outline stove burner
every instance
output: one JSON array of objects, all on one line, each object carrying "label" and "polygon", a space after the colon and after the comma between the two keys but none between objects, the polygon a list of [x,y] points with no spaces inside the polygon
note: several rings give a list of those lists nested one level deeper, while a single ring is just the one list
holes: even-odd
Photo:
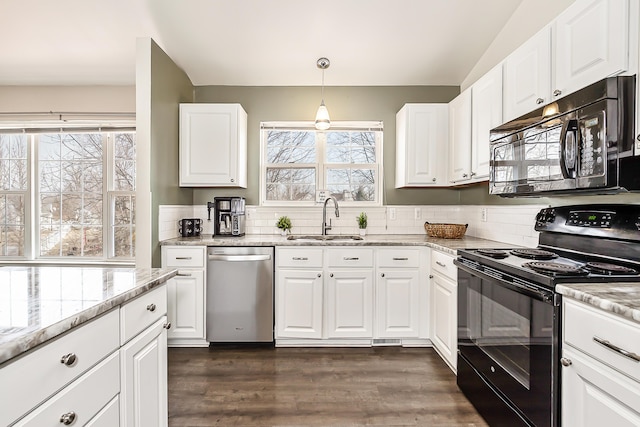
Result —
[{"label": "stove burner", "polygon": [[489,249],[478,249],[476,252],[479,254],[487,256],[492,258],[499,259],[507,258],[509,256],[507,252],[503,250]]},{"label": "stove burner", "polygon": [[515,255],[522,258],[544,260],[549,260],[557,257],[557,255],[552,252],[547,251],[539,249],[515,249],[511,250],[511,254]]},{"label": "stove burner", "polygon": [[624,274],[635,275],[639,273],[634,269],[619,265],[606,263],[594,262],[588,262],[585,267],[588,270],[593,273],[599,274],[612,275],[622,275]]},{"label": "stove burner", "polygon": [[539,273],[548,274],[554,276],[559,275],[563,275],[582,276],[590,274],[588,271],[578,266],[573,266],[565,264],[554,262],[529,262],[524,264],[523,263],[523,267],[529,268]]}]

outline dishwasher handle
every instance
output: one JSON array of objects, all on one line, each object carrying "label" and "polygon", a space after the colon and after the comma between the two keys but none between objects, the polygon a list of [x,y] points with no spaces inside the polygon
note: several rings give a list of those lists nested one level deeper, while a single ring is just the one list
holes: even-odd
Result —
[{"label": "dishwasher handle", "polygon": [[236,262],[257,261],[264,261],[272,259],[270,254],[262,254],[260,255],[209,255],[208,258],[211,261],[223,261]]}]

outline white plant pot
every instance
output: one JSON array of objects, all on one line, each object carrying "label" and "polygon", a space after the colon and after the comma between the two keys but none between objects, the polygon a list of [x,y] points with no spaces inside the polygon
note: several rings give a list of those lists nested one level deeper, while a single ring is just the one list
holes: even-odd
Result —
[{"label": "white plant pot", "polygon": [[366,229],[359,229],[359,235],[361,236],[365,236],[366,234]]}]

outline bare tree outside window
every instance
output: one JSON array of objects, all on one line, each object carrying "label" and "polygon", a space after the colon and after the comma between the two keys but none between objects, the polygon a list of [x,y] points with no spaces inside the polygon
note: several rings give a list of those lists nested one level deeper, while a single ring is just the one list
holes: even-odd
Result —
[{"label": "bare tree outside window", "polygon": [[134,133],[116,133],[114,137],[114,170],[112,187],[114,191],[110,193],[110,206],[113,213],[112,217],[111,234],[113,241],[113,258],[135,258],[135,206],[136,146]]},{"label": "bare tree outside window", "polygon": [[25,223],[26,207],[25,203],[27,195],[29,174],[27,148],[27,135],[5,134],[0,136],[0,256],[20,257],[25,255]]}]

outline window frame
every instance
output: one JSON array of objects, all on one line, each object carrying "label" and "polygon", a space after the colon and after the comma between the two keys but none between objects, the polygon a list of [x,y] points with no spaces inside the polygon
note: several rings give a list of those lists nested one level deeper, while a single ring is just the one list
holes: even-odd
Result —
[{"label": "window frame", "polygon": [[[112,207],[112,200],[118,196],[136,196],[135,184],[133,190],[115,190],[115,135],[125,133],[136,133],[135,127],[128,127],[92,128],[87,127],[58,129],[53,128],[43,129],[34,128],[24,129],[2,129],[2,134],[26,134],[27,140],[27,158],[28,178],[25,202],[25,227],[24,256],[5,256],[0,253],[0,264],[10,262],[28,263],[87,264],[94,264],[133,265],[135,261],[135,240],[132,240],[134,257],[115,257],[115,236],[112,230],[115,217]],[[41,203],[39,141],[39,135],[46,133],[73,133],[77,134],[96,133],[101,134],[103,147],[101,163],[102,171],[102,184],[101,188],[102,200],[102,256],[49,256],[40,254],[41,235]],[[17,193],[14,191],[0,190],[1,194]],[[134,221],[131,226],[135,229],[136,225]]]},{"label": "window frame", "polygon": [[[328,169],[373,169],[375,178],[375,201],[340,201],[340,205],[356,207],[382,206],[383,202],[384,177],[383,162],[383,121],[343,121],[331,123],[331,128],[326,131],[317,130],[313,121],[270,121],[260,123],[260,186],[259,195],[260,205],[268,207],[287,206],[298,207],[318,205],[315,195],[313,200],[303,201],[267,200],[267,168],[279,168],[286,169],[292,167],[285,164],[275,164],[267,163],[267,153],[266,140],[268,131],[277,129],[286,130],[312,131],[316,133],[316,162],[300,164],[304,167],[314,168],[316,176],[316,191],[326,190],[325,186]],[[375,143],[376,163],[334,163],[326,162],[326,139],[318,140],[317,135],[337,130],[352,131],[376,131]]]}]

